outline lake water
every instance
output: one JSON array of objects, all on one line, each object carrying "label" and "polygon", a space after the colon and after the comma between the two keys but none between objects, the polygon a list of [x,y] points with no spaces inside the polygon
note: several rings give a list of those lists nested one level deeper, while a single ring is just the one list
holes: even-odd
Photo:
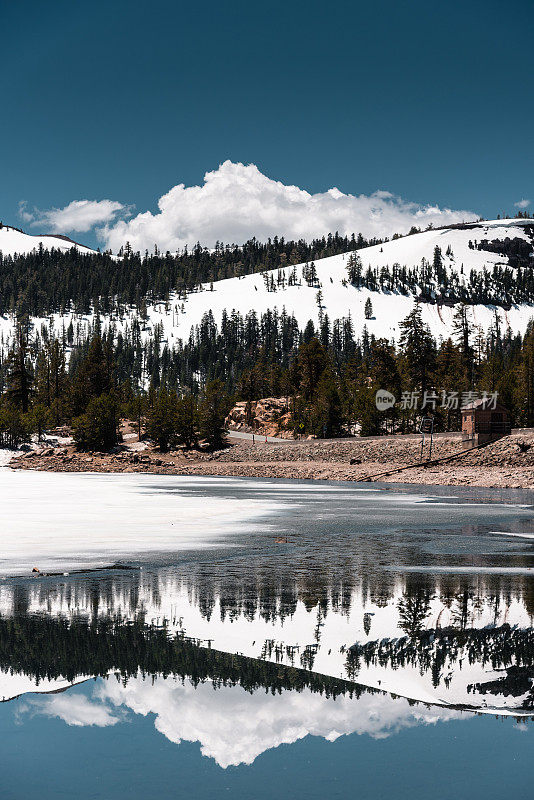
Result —
[{"label": "lake water", "polygon": [[[118,475],[62,475],[0,471],[2,523],[0,558],[0,791],[5,798],[137,798],[214,797],[224,792],[235,798],[411,797],[532,797],[534,688],[534,513],[533,492],[336,483]],[[34,565],[50,574],[31,577]]]}]

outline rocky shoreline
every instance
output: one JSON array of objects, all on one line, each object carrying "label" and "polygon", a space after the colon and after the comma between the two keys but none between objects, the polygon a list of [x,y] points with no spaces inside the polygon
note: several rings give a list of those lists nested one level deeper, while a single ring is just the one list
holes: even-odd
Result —
[{"label": "rocky shoreline", "polygon": [[[534,489],[534,433],[523,433],[505,437],[480,450],[468,452],[459,459],[444,463],[426,466],[420,464],[420,442],[400,436],[373,440],[310,441],[271,443],[230,440],[228,448],[214,453],[178,450],[168,453],[161,453],[149,446],[142,450],[132,450],[126,445],[111,453],[78,453],[72,445],[59,447],[46,447],[11,458],[10,467],[17,470],[28,469],[61,472],[142,473],[173,475],[237,476],[246,477],[348,481],[362,481],[389,470],[391,474],[379,478],[380,481],[435,485],[460,485],[488,487]],[[436,439],[432,458],[447,457],[461,452],[461,441],[456,437]],[[400,472],[392,471],[414,464],[418,464]]]}]

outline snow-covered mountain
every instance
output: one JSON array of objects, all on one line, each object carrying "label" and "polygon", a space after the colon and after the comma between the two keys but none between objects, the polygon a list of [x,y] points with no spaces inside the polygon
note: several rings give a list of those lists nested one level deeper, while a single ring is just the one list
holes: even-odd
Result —
[{"label": "snow-covered mountain", "polygon": [[64,251],[71,249],[74,246],[83,252],[95,252],[84,245],[80,244],[65,236],[57,234],[57,235],[44,234],[36,235],[31,235],[10,226],[3,225],[0,229],[0,252],[5,256],[24,255],[40,249],[41,244],[44,249],[58,249]]},{"label": "snow-covered mountain", "polygon": [[[294,315],[301,328],[311,319],[316,324],[325,314],[332,322],[350,314],[356,336],[360,336],[365,326],[373,336],[399,340],[401,322],[413,307],[418,291],[375,290],[353,286],[347,278],[351,252],[315,261],[316,279],[310,286],[302,275],[308,267],[304,264],[290,265],[280,269],[217,281],[185,296],[173,295],[166,301],[147,306],[148,319],[142,322],[143,336],[148,339],[157,324],[162,327],[163,337],[171,346],[180,339],[187,340],[192,327],[199,324],[206,313],[212,312],[215,322],[219,323],[224,311],[229,315],[234,311],[244,316],[253,310],[258,316],[272,309]],[[514,246],[524,241],[521,259],[523,272],[534,266],[534,219],[507,219],[471,223],[413,234],[357,251],[364,276],[367,270],[394,269],[421,270],[421,264],[432,264],[436,246],[440,249],[443,267],[448,275],[456,274],[459,285],[466,284],[471,273],[493,272],[494,267],[517,269],[508,257]],[[5,226],[0,232],[0,251],[5,252],[27,252],[39,246],[67,249],[73,245],[70,239],[30,236]],[[436,337],[448,337],[452,332],[454,306],[437,302],[422,302],[422,316]],[[509,326],[513,333],[523,333],[534,314],[534,305],[521,304],[497,310],[502,331]],[[470,307],[471,324],[486,331],[495,323],[496,306],[477,304]],[[75,329],[82,333],[90,328],[92,317],[67,313],[62,317],[52,314],[57,328],[72,321]],[[136,308],[111,314],[116,330],[124,330],[137,314]],[[12,327],[13,320],[0,317],[0,331],[5,343]],[[365,305],[369,299],[372,305],[371,319],[366,318]],[[45,320],[34,320],[37,327]],[[104,324],[111,319],[104,316]]]},{"label": "snow-covered mountain", "polygon": [[[347,280],[350,252],[316,261],[317,286],[309,286],[302,278],[303,264],[271,271],[277,291],[267,291],[265,272],[216,282],[199,293],[190,294],[185,302],[174,299],[171,304],[174,313],[169,317],[162,305],[150,310],[151,322],[161,322],[167,335],[182,338],[187,336],[192,325],[198,324],[204,314],[211,310],[217,323],[225,309],[229,314],[233,309],[243,315],[253,310],[259,315],[273,308],[293,314],[302,328],[311,319],[317,324],[321,312],[328,315],[330,321],[351,315],[357,336],[367,326],[369,333],[381,337],[398,339],[400,323],[414,306],[414,296],[353,287]],[[479,250],[470,245],[486,240],[504,243],[508,239],[521,239],[530,246],[534,268],[534,242],[528,231],[534,220],[515,219],[489,221],[450,228],[428,231],[404,237],[358,251],[364,274],[368,268],[392,267],[396,264],[409,269],[420,268],[422,260],[432,263],[436,246],[440,248],[445,269],[458,272],[465,277],[473,270],[492,270],[494,265],[508,266],[508,256],[484,249]],[[436,336],[448,336],[452,331],[454,307],[428,303],[422,303],[423,317]],[[519,306],[500,313],[503,327],[510,326],[514,332],[523,332],[534,311],[532,306]],[[494,320],[494,307],[479,305],[473,307],[473,323],[487,330]],[[364,309],[367,299],[372,300],[372,319],[365,319]],[[289,285],[290,273],[297,273],[297,285]],[[322,296],[320,310],[317,297],[319,289]]]}]

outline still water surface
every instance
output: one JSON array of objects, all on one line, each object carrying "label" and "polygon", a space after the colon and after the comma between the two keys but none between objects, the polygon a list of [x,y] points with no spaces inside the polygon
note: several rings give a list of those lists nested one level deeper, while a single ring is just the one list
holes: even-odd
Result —
[{"label": "still water surface", "polygon": [[[213,797],[224,791],[235,797],[481,797],[531,797],[534,699],[534,510],[531,492],[402,486],[362,487],[352,484],[140,476],[71,476],[59,511],[53,512],[66,477],[23,473],[7,483],[20,511],[6,514],[0,570],[0,722],[2,797],[136,798]],[[29,579],[35,545],[42,569],[69,573]]]}]

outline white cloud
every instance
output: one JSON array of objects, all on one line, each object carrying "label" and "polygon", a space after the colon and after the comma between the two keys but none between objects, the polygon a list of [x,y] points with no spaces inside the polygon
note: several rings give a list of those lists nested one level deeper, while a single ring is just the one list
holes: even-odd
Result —
[{"label": "white cloud", "polygon": [[28,203],[24,200],[19,201],[19,217],[25,222],[32,222],[34,218],[34,214],[27,209]]},{"label": "white cloud", "polygon": [[514,204],[516,208],[524,209],[529,207],[531,203],[530,199],[528,199],[524,198]]},{"label": "white cloud", "polygon": [[408,202],[385,191],[378,191],[369,196],[345,194],[335,187],[323,193],[312,194],[296,186],[287,185],[263,175],[253,163],[248,165],[226,161],[213,171],[207,172],[202,185],[188,187],[179,183],[158,200],[158,213],[146,211],[127,221],[123,220],[105,224],[99,232],[102,241],[115,252],[129,240],[134,250],[152,250],[155,244],[163,251],[173,251],[200,241],[203,246],[212,247],[217,240],[240,244],[254,236],[263,241],[276,235],[294,239],[302,238],[309,239],[338,231],[342,234],[361,233],[367,236],[389,237],[395,232],[407,232],[413,225],[425,228],[431,223],[434,227],[478,218],[473,212],[445,209]]},{"label": "white cloud", "polygon": [[199,742],[202,754],[213,759],[223,768],[233,765],[250,764],[262,753],[283,744],[289,744],[310,735],[333,741],[342,736],[354,733],[368,735],[374,738],[384,738],[406,728],[466,717],[459,712],[447,709],[412,705],[404,698],[393,699],[390,695],[365,693],[358,699],[342,696],[334,700],[306,689],[301,692],[283,690],[279,695],[260,690],[250,693],[239,686],[223,686],[214,691],[210,681],[195,687],[176,678],[157,679],[137,676],[126,683],[110,680],[99,684],[94,696],[103,704],[115,706],[119,711],[131,710],[138,715],[153,715],[155,728],[170,741],[178,744],[182,741]]},{"label": "white cloud", "polygon": [[130,213],[129,208],[116,201],[105,199],[100,201],[94,200],[83,200],[73,201],[63,208],[54,208],[46,210],[35,208],[29,210],[26,201],[20,201],[19,206],[19,214],[22,220],[30,224],[34,227],[39,227],[53,233],[87,232],[96,226],[108,225],[115,221],[119,214],[126,215]]},{"label": "white cloud", "polygon": [[102,727],[113,726],[123,719],[123,715],[113,712],[106,706],[100,703],[95,703],[85,696],[77,693],[72,693],[28,698],[26,707],[22,709],[45,716],[59,718],[69,725],[74,726],[93,726]]},{"label": "white cloud", "polygon": [[202,755],[213,759],[221,768],[242,764],[252,764],[259,755],[282,744],[291,744],[309,735],[320,737],[332,742],[340,737],[354,733],[378,739],[386,738],[406,728],[468,718],[464,713],[450,709],[411,704],[406,698],[394,698],[388,694],[364,692],[359,699],[342,696],[333,699],[306,689],[301,692],[284,690],[279,694],[272,694],[260,689],[250,693],[239,686],[221,686],[215,691],[211,680],[194,686],[189,682],[172,676],[155,678],[138,674],[125,684],[111,677],[96,684],[89,697],[76,691],[54,695],[27,698],[18,711],[20,717],[27,714],[59,718],[69,725],[105,727],[132,720],[131,713],[142,716],[153,716],[155,729],[170,741],[178,745],[183,741],[199,742]]}]

